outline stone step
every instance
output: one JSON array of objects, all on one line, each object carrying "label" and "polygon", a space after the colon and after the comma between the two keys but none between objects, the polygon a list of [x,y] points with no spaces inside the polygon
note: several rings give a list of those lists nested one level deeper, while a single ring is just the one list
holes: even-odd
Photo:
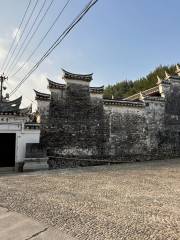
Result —
[{"label": "stone step", "polygon": [[24,161],[23,171],[27,171],[42,170],[47,170],[49,168],[47,163],[48,159],[47,157],[45,158],[25,158]]}]

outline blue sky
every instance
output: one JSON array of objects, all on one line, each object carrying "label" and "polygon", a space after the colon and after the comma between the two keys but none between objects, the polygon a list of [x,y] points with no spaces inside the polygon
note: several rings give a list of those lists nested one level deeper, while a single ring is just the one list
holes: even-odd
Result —
[{"label": "blue sky", "polygon": [[[179,15],[180,4],[180,0],[158,0],[154,1],[140,0],[99,0],[95,7],[91,10],[83,20],[70,34],[58,48],[53,53],[46,62],[44,62],[36,72],[21,88],[17,95],[24,93],[30,98],[34,99],[33,88],[45,91],[47,83],[44,76],[47,76],[55,81],[60,81],[61,71],[61,67],[70,71],[80,73],[94,73],[94,79],[92,83],[94,86],[111,84],[125,79],[134,80],[147,74],[157,66],[161,64],[174,64],[179,62],[180,46],[180,13]],[[28,1],[26,0],[1,0],[0,31],[1,29],[0,42],[0,65],[11,41],[13,31],[17,28]],[[32,66],[42,54],[53,42],[72,19],[89,0],[73,0],[64,14],[46,40],[31,62]],[[34,39],[30,47],[24,56],[24,60],[33,49],[52,22],[59,10],[65,4],[66,0],[55,0],[54,4],[51,9],[39,32]],[[26,70],[13,79],[9,80],[12,87],[23,77],[27,70]],[[39,7],[44,0],[40,0]]]}]

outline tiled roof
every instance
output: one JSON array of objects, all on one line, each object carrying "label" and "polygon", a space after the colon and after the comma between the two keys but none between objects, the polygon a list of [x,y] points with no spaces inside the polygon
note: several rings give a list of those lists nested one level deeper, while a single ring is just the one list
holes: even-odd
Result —
[{"label": "tiled roof", "polygon": [[171,76],[169,79],[170,82],[172,78],[174,80],[180,81],[180,76],[174,75],[176,76]]},{"label": "tiled roof", "polygon": [[103,93],[104,91],[104,86],[99,86],[101,87],[90,87],[90,93]]},{"label": "tiled roof", "polygon": [[144,100],[152,101],[165,102],[165,98],[161,97],[151,96],[146,96],[145,95]]},{"label": "tiled roof", "polygon": [[51,80],[47,78],[49,84],[48,88],[51,89],[65,89],[66,87],[66,85],[64,84],[58,83]]},{"label": "tiled roof", "polygon": [[40,129],[40,124],[34,123],[25,123],[24,128],[27,129]]},{"label": "tiled roof", "polygon": [[143,102],[126,101],[122,100],[108,100],[104,99],[103,101],[104,105],[109,105],[122,106],[126,106],[139,107],[143,107],[145,106]]},{"label": "tiled roof", "polygon": [[63,74],[63,79],[79,80],[86,81],[86,82],[90,82],[92,79],[93,74],[92,73],[90,74],[77,74],[71,73],[63,69],[62,68]]},{"label": "tiled roof", "polygon": [[39,100],[49,101],[50,99],[50,94],[43,93],[38,91],[34,90],[36,95],[36,98],[34,99]]},{"label": "tiled roof", "polygon": [[133,100],[131,101],[135,100],[138,100],[140,98],[140,94],[142,93],[144,96],[147,96],[152,94],[159,93],[159,86],[154,86],[156,87],[151,88],[141,92],[141,93],[139,91],[139,93],[132,95],[124,99],[125,100]]},{"label": "tiled roof", "polygon": [[19,107],[20,107],[22,99],[22,97],[19,97],[19,98],[12,101],[4,101],[0,102],[0,113],[4,114],[5,113],[16,113],[20,111]]}]

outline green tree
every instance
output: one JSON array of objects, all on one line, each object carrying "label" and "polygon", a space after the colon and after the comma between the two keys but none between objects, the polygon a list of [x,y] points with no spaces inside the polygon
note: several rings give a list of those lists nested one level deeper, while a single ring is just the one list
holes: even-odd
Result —
[{"label": "green tree", "polygon": [[127,81],[129,80],[119,82],[113,85],[108,85],[105,89],[104,94],[104,98],[111,99],[113,95],[115,99],[121,99],[145,90],[153,87],[156,86],[157,80],[157,76],[158,76],[162,79],[166,78],[165,77],[165,70],[168,74],[173,75],[175,74],[175,65],[168,66],[164,66],[160,65],[160,66],[155,69],[155,70],[151,72],[146,76],[138,79],[134,81]]}]

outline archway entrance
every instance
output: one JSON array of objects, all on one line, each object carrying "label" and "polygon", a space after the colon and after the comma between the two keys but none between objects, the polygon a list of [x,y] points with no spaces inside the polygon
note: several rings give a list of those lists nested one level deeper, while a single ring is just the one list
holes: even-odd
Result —
[{"label": "archway entrance", "polygon": [[15,165],[15,150],[16,134],[12,133],[0,133],[0,167],[14,167]]}]

